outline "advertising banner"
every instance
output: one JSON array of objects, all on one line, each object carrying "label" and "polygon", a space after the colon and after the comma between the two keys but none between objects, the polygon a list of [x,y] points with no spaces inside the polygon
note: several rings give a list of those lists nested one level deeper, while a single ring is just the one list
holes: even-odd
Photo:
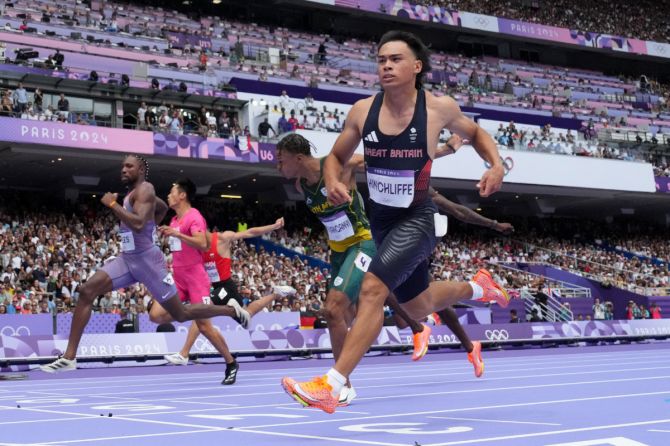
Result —
[{"label": "advertising banner", "polygon": [[43,335],[49,335],[53,334],[53,318],[51,314],[37,314],[31,315],[9,314],[2,314],[0,317],[0,335],[5,336],[20,336]]},{"label": "advertising banner", "polygon": [[498,18],[491,16],[466,12],[460,12],[461,23],[462,27],[466,28],[470,28],[479,30],[493,32],[500,32],[498,22]]},{"label": "advertising banner", "polygon": [[168,41],[173,48],[184,48],[187,44],[193,47],[199,47],[205,49],[212,49],[212,43],[211,38],[199,35],[189,34],[177,32],[166,32],[165,34]]},{"label": "advertising banner", "polygon": [[570,32],[570,30],[562,28],[551,26],[505,19],[498,19],[499,30],[501,33],[538,39],[567,43],[573,43]]},{"label": "advertising banner", "polygon": [[[185,135],[113,128],[71,124],[52,121],[40,121],[0,117],[0,127],[4,130],[0,136],[0,141],[72,148],[92,149],[119,152],[181,157],[199,159],[214,159],[252,163],[259,163],[259,143],[244,136],[228,139],[210,138],[194,135]],[[263,143],[263,162],[275,164],[274,145]]]},{"label": "advertising banner", "polygon": [[146,154],[152,154],[152,133],[124,129],[79,125],[47,121],[38,121],[0,117],[0,126],[2,130],[1,141],[27,143],[73,148],[80,148]]},{"label": "advertising banner", "polygon": [[670,44],[666,43],[653,42],[649,41],[645,41],[646,46],[647,54],[658,57],[670,58]]}]

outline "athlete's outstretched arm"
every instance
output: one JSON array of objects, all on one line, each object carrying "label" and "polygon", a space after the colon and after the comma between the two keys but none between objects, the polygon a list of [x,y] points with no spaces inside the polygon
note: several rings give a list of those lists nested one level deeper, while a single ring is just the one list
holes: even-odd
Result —
[{"label": "athlete's outstretched arm", "polygon": [[496,192],[500,189],[504,175],[503,167],[497,147],[491,136],[487,133],[472,120],[463,115],[457,103],[451,98],[444,96],[436,99],[441,102],[440,113],[442,116],[445,127],[461,136],[470,140],[473,146],[481,158],[488,162],[491,166],[483,175],[477,186],[480,190],[480,195],[486,197]]},{"label": "athlete's outstretched arm", "polygon": [[253,227],[248,229],[244,231],[239,232],[227,231],[222,234],[221,238],[225,238],[229,240],[237,240],[249,238],[258,237],[276,230],[281,229],[284,225],[284,218],[280,217],[274,224],[258,227]]},{"label": "athlete's outstretched arm", "polygon": [[489,219],[462,205],[453,202],[444,197],[431,187],[429,192],[433,201],[442,212],[453,216],[457,219],[466,223],[490,228],[505,234],[510,234],[514,231],[514,227],[509,223],[500,223],[496,220]]},{"label": "athlete's outstretched arm", "polygon": [[153,220],[155,216],[156,197],[154,187],[150,183],[144,182],[137,187],[135,194],[135,200],[133,204],[134,212],[130,212],[117,202],[118,194],[108,192],[101,198],[101,202],[105,205],[109,207],[112,211],[122,222],[135,231],[140,231],[148,221]]},{"label": "athlete's outstretched arm", "polygon": [[337,139],[330,153],[327,157],[324,163],[323,174],[328,196],[328,201],[337,206],[352,200],[349,194],[349,186],[342,181],[342,174],[345,166],[353,154],[361,139],[362,123],[366,109],[365,102],[367,99],[356,102],[349,112],[346,119],[344,129]]}]

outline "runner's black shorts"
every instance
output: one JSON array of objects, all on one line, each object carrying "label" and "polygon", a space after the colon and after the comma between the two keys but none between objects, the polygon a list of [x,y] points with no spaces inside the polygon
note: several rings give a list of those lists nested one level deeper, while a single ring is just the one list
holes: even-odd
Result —
[{"label": "runner's black shorts", "polygon": [[435,215],[438,211],[432,200],[428,199],[409,208],[390,208],[386,206],[382,206],[370,201],[370,219],[373,236],[377,249],[377,254],[372,260],[368,271],[376,275],[396,296],[399,302],[404,303],[409,301],[420,294],[428,288],[430,281],[430,264],[429,260],[439,239],[435,234]]},{"label": "runner's black shorts", "polygon": [[212,303],[216,305],[227,305],[230,299],[234,299],[242,306],[244,305],[242,297],[239,293],[237,284],[231,277],[230,279],[212,283],[211,295],[210,295]]}]

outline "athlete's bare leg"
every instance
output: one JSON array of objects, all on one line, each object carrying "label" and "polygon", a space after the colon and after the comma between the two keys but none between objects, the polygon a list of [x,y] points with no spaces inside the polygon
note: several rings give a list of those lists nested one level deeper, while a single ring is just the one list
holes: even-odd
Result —
[{"label": "athlete's bare leg", "polygon": [[450,329],[459,340],[468,353],[472,352],[474,347],[471,340],[460,323],[457,314],[451,307],[448,307],[436,312],[445,325]]},{"label": "athlete's bare leg", "polygon": [[194,320],[189,329],[189,334],[187,338],[187,344],[192,332],[195,332],[195,337],[185,352],[186,343],[180,352],[183,357],[188,358],[191,347],[197,338],[198,332],[203,334],[211,343],[218,352],[221,353],[227,364],[232,364],[235,360],[228,347],[223,336],[216,328],[209,319],[202,320]]},{"label": "athlete's bare leg", "polygon": [[62,356],[67,359],[75,359],[78,346],[85,328],[89,321],[92,310],[92,304],[96,297],[112,291],[112,281],[108,274],[102,270],[98,270],[87,282],[82,285],[79,292],[79,298],[74,313],[67,347]]},{"label": "athlete's bare leg", "polygon": [[398,328],[402,329],[409,326],[413,334],[422,332],[424,328],[422,324],[411,318],[396,299],[395,295],[390,294],[384,303],[387,305],[393,310],[394,316],[394,320]]},{"label": "athlete's bare leg", "polygon": [[261,311],[266,307],[270,306],[274,300],[281,298],[278,294],[272,293],[272,294],[264,296],[252,302],[247,306],[247,310],[250,316],[251,317]]}]

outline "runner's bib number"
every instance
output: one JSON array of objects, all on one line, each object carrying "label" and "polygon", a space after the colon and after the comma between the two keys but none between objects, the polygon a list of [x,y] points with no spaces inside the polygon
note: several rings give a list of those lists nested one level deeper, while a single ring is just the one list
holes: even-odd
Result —
[{"label": "runner's bib number", "polygon": [[370,197],[376,203],[392,207],[404,208],[408,208],[411,204],[414,198],[414,170],[393,170],[370,167],[367,171],[367,179]]},{"label": "runner's bib number", "polygon": [[121,243],[121,248],[122,252],[129,252],[135,250],[135,246],[133,233],[131,232],[122,232],[120,233]]},{"label": "runner's bib number", "polygon": [[330,240],[338,242],[354,236],[354,229],[352,224],[345,211],[340,211],[332,216],[320,219],[326,228]]},{"label": "runner's bib number", "polygon": [[205,263],[205,268],[209,277],[211,282],[213,283],[218,282],[220,281],[220,277],[215,262],[209,262]]},{"label": "runner's bib number", "polygon": [[181,240],[175,237],[171,236],[169,238],[169,243],[170,251],[173,252],[178,252],[182,250],[182,245]]}]

